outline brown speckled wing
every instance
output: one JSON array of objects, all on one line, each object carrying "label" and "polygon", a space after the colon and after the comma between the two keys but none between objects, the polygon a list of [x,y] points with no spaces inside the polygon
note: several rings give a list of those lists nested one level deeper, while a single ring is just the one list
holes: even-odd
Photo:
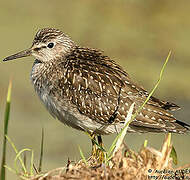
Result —
[{"label": "brown speckled wing", "polygon": [[[59,81],[59,86],[64,88],[64,95],[68,97],[74,105],[78,108],[79,112],[98,122],[109,124],[113,123],[124,122],[131,104],[135,101],[135,107],[134,111],[141,106],[146,99],[148,94],[143,88],[138,86],[133,82],[131,80],[125,71],[113,61],[106,56],[103,56],[101,52],[93,49],[83,48],[77,48],[72,54],[67,57],[67,61],[59,66],[64,66],[64,76]],[[132,130],[142,132],[150,131],[157,132],[163,132],[167,131],[172,132],[182,132],[186,130],[178,123],[176,123],[176,119],[166,110],[171,110],[176,105],[172,103],[168,104],[153,97],[150,98],[150,99],[136,118],[130,125]]]},{"label": "brown speckled wing", "polygon": [[121,79],[121,72],[126,76],[128,76],[120,67],[113,62],[106,56],[102,56],[100,52],[96,50],[79,48],[71,55],[67,57],[67,62],[64,64],[59,64],[66,69],[65,74],[59,81],[59,87],[68,87],[64,90],[64,94],[71,99],[72,103],[76,105],[79,111],[83,114],[96,121],[104,123],[110,123],[114,122],[117,115],[117,111],[120,103],[120,94],[123,83]]}]

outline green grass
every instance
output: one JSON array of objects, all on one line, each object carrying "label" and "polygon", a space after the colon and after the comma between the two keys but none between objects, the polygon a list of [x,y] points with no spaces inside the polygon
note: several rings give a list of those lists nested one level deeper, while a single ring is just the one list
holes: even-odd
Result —
[{"label": "green grass", "polygon": [[[29,178],[30,177],[34,175],[34,169],[38,175],[39,174],[40,174],[42,170],[43,150],[44,144],[44,130],[42,129],[41,147],[39,163],[39,165],[38,169],[35,168],[34,163],[34,153],[32,149],[26,148],[22,149],[19,151],[16,147],[12,140],[7,136],[6,137],[6,138],[12,147],[15,152],[16,155],[14,161],[14,168],[10,167],[6,165],[3,166],[8,169],[10,171],[14,173],[22,179],[24,180]],[[22,154],[26,152],[28,152],[27,151],[31,153],[30,160],[29,168],[27,169],[25,161],[26,161],[26,156],[24,156],[24,161],[22,158]]]},{"label": "green grass", "polygon": [[[6,178],[6,169],[18,175],[23,179],[26,179],[34,174],[33,170],[34,164],[34,155],[33,150],[32,150],[28,148],[21,149],[20,151],[18,150],[13,142],[9,136],[8,138],[8,129],[10,114],[11,96],[12,82],[10,81],[9,83],[7,95],[6,105],[4,117],[4,126],[3,143],[2,160],[1,165],[1,169],[0,180],[5,180]],[[10,166],[6,165],[7,145],[7,140],[15,152],[16,155],[14,161],[14,168],[8,167]],[[37,171],[39,171],[36,173],[40,173],[42,169],[42,165],[44,146],[44,129],[42,129],[41,145],[40,150],[39,166]],[[26,156],[24,156],[24,161],[22,158],[22,154],[26,152],[27,151],[31,152],[30,163],[29,169],[26,168]],[[19,165],[18,163],[19,161]]]},{"label": "green grass", "polygon": [[8,133],[8,128],[10,113],[11,98],[11,94],[12,84],[11,80],[10,80],[8,88],[7,96],[6,105],[4,119],[4,126],[3,141],[3,148],[2,155],[1,170],[1,175],[0,173],[1,180],[5,180],[6,176],[5,163],[6,165],[6,157],[7,145],[7,141],[6,137]]},{"label": "green grass", "polygon": [[176,150],[175,149],[173,145],[172,147],[172,150],[171,151],[170,156],[173,160],[173,162],[176,166],[178,163],[178,159]]},{"label": "green grass", "polygon": [[40,157],[38,170],[39,174],[42,170],[42,165],[43,159],[44,145],[44,128],[42,128],[42,133],[41,142],[40,153]]},{"label": "green grass", "polygon": [[82,150],[81,149],[79,145],[78,149],[79,148],[80,155],[83,161],[86,165],[88,165],[87,161],[84,155]]},{"label": "green grass", "polygon": [[[33,166],[33,151],[29,149],[23,149],[20,151],[18,151],[16,147],[12,141],[8,136],[8,129],[10,114],[11,97],[12,81],[9,82],[9,83],[7,95],[6,105],[4,117],[4,125],[3,142],[3,151],[2,155],[1,170],[0,178],[1,180],[5,180],[6,178],[6,168],[12,172],[17,173],[15,174],[20,174],[20,172],[18,168],[17,161],[18,160],[19,160],[22,168],[22,172],[23,170],[24,174],[27,174],[26,166],[25,166],[23,161],[21,157],[21,154],[26,151],[30,151],[32,152],[31,159],[31,163],[30,174],[33,174],[32,168]],[[7,141],[10,143],[14,150],[16,154],[16,156],[14,162],[14,169],[6,165],[6,161],[7,147]]]},{"label": "green grass", "polygon": [[[21,149],[20,151],[18,150],[12,140],[7,136],[6,137],[6,138],[12,147],[16,154],[14,161],[14,168],[8,167],[10,166],[5,165],[6,168],[12,172],[13,172],[18,175],[22,177],[23,179],[27,179],[25,178],[29,177],[34,174],[33,171],[34,159],[34,155],[33,150],[32,150],[28,148]],[[31,152],[30,164],[30,168],[28,171],[25,164],[22,158],[22,154],[27,151]],[[20,169],[21,166],[21,171]],[[19,161],[19,165],[18,163]]]}]

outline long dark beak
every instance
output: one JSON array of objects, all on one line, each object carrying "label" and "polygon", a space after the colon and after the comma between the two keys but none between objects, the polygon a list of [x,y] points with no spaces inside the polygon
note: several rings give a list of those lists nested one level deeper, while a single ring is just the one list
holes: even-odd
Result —
[{"label": "long dark beak", "polygon": [[30,52],[32,52],[31,48],[26,50],[25,50],[17,53],[8,57],[7,57],[2,61],[7,61],[15,59],[24,57],[29,56],[33,53]]}]

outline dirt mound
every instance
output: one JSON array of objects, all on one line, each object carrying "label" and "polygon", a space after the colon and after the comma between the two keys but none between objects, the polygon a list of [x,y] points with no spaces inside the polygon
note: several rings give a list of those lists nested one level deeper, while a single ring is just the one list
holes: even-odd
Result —
[{"label": "dirt mound", "polygon": [[119,150],[115,155],[108,164],[101,164],[91,157],[88,160],[86,165],[81,159],[78,163],[72,163],[68,162],[67,166],[62,168],[58,168],[48,172],[46,174],[40,175],[30,178],[30,180],[59,180],[74,179],[93,180],[97,179],[108,180],[115,179],[113,180],[128,179],[126,180],[135,179],[184,179],[190,177],[190,169],[190,164],[176,169],[173,168],[173,161],[170,155],[173,146],[168,144],[168,139],[167,135],[166,138],[160,151],[150,147],[142,147],[138,153],[136,153],[128,149],[127,150],[123,144]]}]

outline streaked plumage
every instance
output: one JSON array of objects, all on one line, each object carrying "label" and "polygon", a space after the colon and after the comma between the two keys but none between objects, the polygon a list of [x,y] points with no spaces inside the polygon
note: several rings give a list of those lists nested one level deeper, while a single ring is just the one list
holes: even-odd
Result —
[{"label": "streaked plumage", "polygon": [[[31,78],[35,89],[40,98],[52,116],[58,119],[67,125],[80,130],[100,135],[114,133],[118,131],[122,128],[129,109],[131,104],[135,102],[135,110],[144,102],[148,95],[147,91],[133,82],[125,70],[101,51],[94,49],[81,47],[77,45],[66,35],[60,31],[52,28],[46,28],[41,30],[36,35],[32,47],[27,51],[27,55],[33,55],[36,59],[32,69]],[[190,126],[176,119],[168,110],[176,110],[180,108],[173,103],[162,101],[152,96],[150,99],[136,118],[130,125],[129,132],[170,132],[183,133],[187,131]],[[8,60],[21,57],[19,53],[4,59]],[[54,43],[54,48],[48,48],[48,43]]]}]

